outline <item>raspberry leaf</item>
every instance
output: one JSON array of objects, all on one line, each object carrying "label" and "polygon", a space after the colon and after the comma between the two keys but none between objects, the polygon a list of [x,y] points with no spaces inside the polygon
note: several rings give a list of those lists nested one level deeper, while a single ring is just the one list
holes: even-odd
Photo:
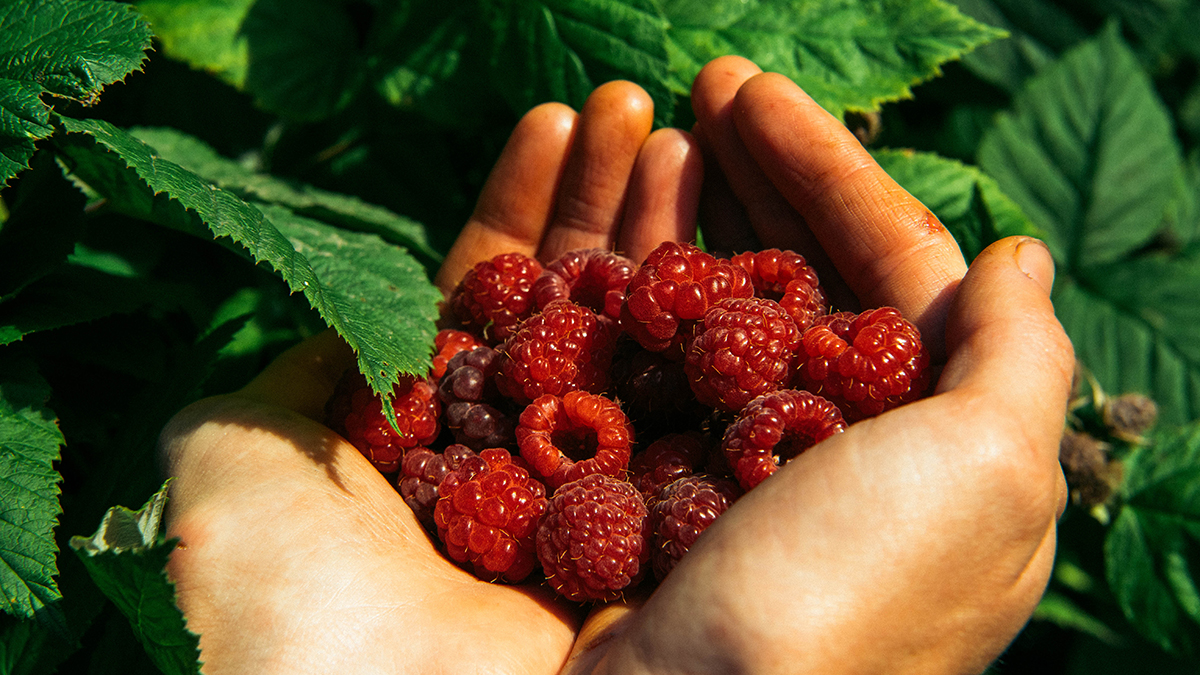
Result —
[{"label": "raspberry leaf", "polygon": [[93,581],[125,617],[150,658],[162,672],[170,675],[199,672],[199,637],[187,630],[186,620],[176,604],[174,584],[166,577],[165,566],[177,540],[159,542],[159,526],[167,498],[166,484],[137,512],[120,506],[109,509],[92,537],[74,536],[69,543],[84,564]]},{"label": "raspberry leaf", "polygon": [[1053,298],[1058,317],[1075,345],[1076,353],[1109,392],[1146,392],[1159,402],[1163,422],[1178,425],[1200,416],[1200,298],[1194,290],[1200,286],[1200,258],[1185,248],[1196,232],[1195,179],[1186,169],[1167,114],[1148,78],[1113,28],[1077,48],[1030,80],[1012,111],[1002,114],[983,138],[979,164],[1043,231],[1059,268]]},{"label": "raspberry leaf", "polygon": [[951,0],[964,13],[982,22],[1005,30],[1009,35],[1008,39],[991,42],[964,56],[963,64],[977,76],[1010,92],[1018,91],[1028,77],[1053,61],[1060,51],[1087,38],[1088,34],[1066,10],[1049,0]]},{"label": "raspberry leaf", "polygon": [[929,153],[893,150],[884,150],[873,153],[876,160],[898,183],[935,213],[959,243],[965,258],[970,261],[989,244],[1001,238],[1014,235],[1045,236],[1024,214],[1018,206],[1002,192],[994,180],[976,168]]},{"label": "raspberry leaf", "polygon": [[377,393],[388,395],[401,374],[427,372],[440,292],[430,284],[420,265],[410,255],[372,235],[348,231],[296,214],[281,206],[264,204],[256,207],[158,155],[154,150],[123,131],[102,121],[61,119],[69,134],[60,141],[60,148],[74,163],[75,175],[105,196],[117,211],[227,243],[230,248],[269,264],[293,291],[303,292],[313,307],[357,351],[360,368]]},{"label": "raspberry leaf", "polygon": [[1014,110],[1002,113],[980,143],[979,163],[1048,235],[1047,242],[1058,260],[1073,268],[1108,263],[1134,252],[1157,234],[1183,164],[1169,114],[1154,92],[1152,83],[1114,28],[1068,52],[1060,61],[1031,80],[1015,100]]},{"label": "raspberry leaf", "polygon": [[564,102],[578,109],[596,85],[612,79],[629,79],[641,85],[654,100],[656,121],[663,125],[670,122],[674,105],[674,94],[669,85],[668,56],[666,47],[668,23],[653,0],[483,0],[490,29],[495,33],[493,77],[502,93],[516,111],[524,111],[537,104],[551,100]]},{"label": "raspberry leaf", "polygon": [[143,128],[128,129],[131,135],[154,148],[160,157],[180,165],[205,180],[236,194],[244,200],[284,206],[301,216],[307,216],[346,228],[376,234],[388,241],[403,247],[421,258],[432,273],[440,263],[443,256],[432,248],[421,224],[355,197],[283,180],[267,174],[255,172],[239,163],[221,156],[199,139],[170,128]]},{"label": "raspberry leaf", "polygon": [[145,22],[129,5],[91,0],[3,0],[0,4],[0,187],[25,169],[34,152],[34,141],[48,137],[54,130],[50,120],[51,107],[42,97],[50,96],[88,103],[95,103],[104,87],[141,68],[152,36]]},{"label": "raspberry leaf", "polygon": [[1106,572],[1111,589],[1126,616],[1147,638],[1177,655],[1192,656],[1200,653],[1200,424],[1194,424],[1158,435],[1151,444],[1135,451],[1127,460],[1125,480],[1120,492],[1123,505],[1116,515],[1105,542]]},{"label": "raspberry leaf", "polygon": [[6,613],[24,618],[52,619],[53,604],[61,597],[54,578],[58,572],[56,559],[57,549],[53,532],[61,512],[59,502],[59,475],[53,465],[65,440],[58,428],[56,415],[44,405],[50,394],[49,386],[36,371],[31,361],[16,358],[0,360],[0,474],[4,479],[0,484],[0,499],[6,506],[0,513],[0,590],[3,594],[3,608]]},{"label": "raspberry leaf", "polygon": [[673,69],[678,80],[689,83],[709,59],[729,53],[744,55],[766,70],[779,72],[791,78],[828,111],[839,117],[847,110],[876,110],[882,102],[910,97],[910,86],[939,74],[939,65],[1004,34],[971,19],[943,0],[918,0],[882,2],[770,0],[663,0],[663,11],[671,25],[669,37]]}]

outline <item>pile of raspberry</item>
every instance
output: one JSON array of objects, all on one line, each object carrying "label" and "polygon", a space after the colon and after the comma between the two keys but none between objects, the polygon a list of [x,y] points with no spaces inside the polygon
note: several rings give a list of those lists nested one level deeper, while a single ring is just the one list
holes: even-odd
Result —
[{"label": "pile of raspberry", "polygon": [[347,372],[327,407],[327,420],[389,479],[450,559],[487,581],[514,583],[543,579],[563,597],[578,602],[613,601],[638,584],[661,581],[723,512],[789,461],[852,423],[920,398],[929,386],[928,357],[917,329],[892,308],[832,313],[815,272],[798,253],[773,249],[720,259],[688,243],[664,242],[640,266],[619,254],[597,249],[574,251],[545,266],[519,252],[499,255],[472,268],[447,300],[428,376],[403,378],[392,392],[393,420],[358,372]]}]

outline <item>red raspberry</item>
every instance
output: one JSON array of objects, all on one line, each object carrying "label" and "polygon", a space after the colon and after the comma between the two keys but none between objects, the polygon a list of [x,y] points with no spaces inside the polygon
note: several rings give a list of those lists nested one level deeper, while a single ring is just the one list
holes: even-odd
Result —
[{"label": "red raspberry", "polygon": [[565,484],[554,492],[537,532],[537,554],[550,585],[563,597],[578,602],[617,600],[624,589],[635,584],[643,577],[649,554],[646,538],[647,511],[640,494],[631,484],[602,474],[593,474]]},{"label": "red raspberry", "polygon": [[520,416],[516,432],[517,441],[522,456],[530,465],[534,473],[542,477],[551,488],[557,488],[565,483],[593,473],[617,476],[625,471],[629,462],[633,438],[633,431],[620,407],[614,402],[598,395],[575,390],[560,398],[552,395],[542,396],[528,406]]},{"label": "red raspberry", "polygon": [[472,449],[460,444],[454,444],[447,447],[443,452],[437,453],[427,448],[417,448],[405,453],[402,462],[397,487],[403,499],[413,511],[422,525],[431,530],[436,531],[433,516],[435,506],[439,495],[438,487],[449,473],[459,468],[466,459],[478,456]]},{"label": "red raspberry", "polygon": [[530,476],[527,470],[513,462],[512,456],[504,449],[487,449],[477,457],[464,460],[460,467],[446,476],[438,487],[439,497],[433,514],[439,536],[452,559],[461,563],[471,562],[476,577],[487,580],[502,580],[515,583],[524,579],[537,565],[535,542],[539,522],[546,510],[547,502],[544,485]]},{"label": "red raspberry", "polygon": [[344,375],[327,407],[328,425],[338,431],[383,473],[391,473],[397,471],[402,455],[406,450],[432,443],[440,432],[439,418],[441,406],[437,396],[437,388],[431,380],[403,375],[393,389],[392,402],[397,430],[393,428],[384,414],[381,400],[376,397],[361,373],[351,370]]},{"label": "red raspberry", "polygon": [[801,334],[791,317],[775,301],[762,298],[731,298],[719,302],[705,314],[703,324],[688,347],[685,367],[691,386],[698,400],[721,411],[732,412],[739,410],[756,396],[785,387],[792,373],[794,356],[799,347]]},{"label": "red raspberry", "polygon": [[663,352],[674,360],[682,360],[686,343],[691,337],[694,326],[714,304],[728,297],[752,297],[754,290],[748,274],[740,267],[726,260],[719,260],[694,245],[667,241],[662,243],[650,254],[631,280],[626,292],[626,301],[622,308],[621,327],[649,351]]},{"label": "red raspberry", "polygon": [[630,481],[644,496],[648,505],[652,504],[663,487],[679,479],[690,475],[702,468],[709,455],[709,448],[705,436],[694,432],[668,434],[651,443],[646,449],[632,457],[629,464]]},{"label": "red raspberry", "polygon": [[560,396],[576,389],[598,393],[608,388],[610,367],[616,343],[617,332],[612,322],[599,317],[589,310],[568,300],[554,302],[522,324],[520,328],[500,349],[502,356],[496,383],[501,393],[524,405],[545,394]]},{"label": "red raspberry", "polygon": [[755,288],[757,296],[776,300],[792,317],[801,331],[807,328],[816,317],[827,313],[826,298],[814,269],[808,265],[804,257],[797,253],[778,249],[768,249],[757,252],[746,252],[733,256],[731,261],[747,271]]},{"label": "red raspberry", "polygon": [[794,385],[818,394],[835,403],[850,423],[918,399],[924,392],[929,382],[929,356],[923,345],[917,328],[902,317],[896,308],[884,307],[855,315],[846,311],[820,318],[802,335],[803,352],[798,357]]},{"label": "red raspberry", "polygon": [[778,467],[822,440],[845,430],[847,426],[836,406],[823,398],[805,391],[791,390],[779,390],[759,397],[750,402],[726,430],[722,444],[723,449],[735,476],[743,489],[750,490],[776,471]]},{"label": "red raspberry", "polygon": [[445,373],[448,362],[457,353],[470,350],[483,345],[475,336],[469,333],[452,329],[443,329],[436,334],[434,343],[435,353],[432,359],[431,377],[436,380],[440,379]]},{"label": "red raspberry", "polygon": [[494,344],[506,339],[519,323],[534,313],[535,309],[531,288],[543,270],[539,262],[523,254],[514,252],[499,255],[477,264],[464,276],[451,295],[450,307],[465,329],[484,337]]},{"label": "red raspberry", "polygon": [[649,510],[649,529],[652,533],[651,564],[657,580],[664,579],[705,530],[740,497],[743,492],[735,481],[698,474],[681,478],[664,487]]},{"label": "red raspberry", "polygon": [[621,307],[625,298],[625,290],[637,266],[630,259],[612,252],[596,248],[568,252],[547,266],[533,287],[533,293],[539,308],[544,308],[551,302],[562,299],[568,299],[614,320],[619,320]]}]

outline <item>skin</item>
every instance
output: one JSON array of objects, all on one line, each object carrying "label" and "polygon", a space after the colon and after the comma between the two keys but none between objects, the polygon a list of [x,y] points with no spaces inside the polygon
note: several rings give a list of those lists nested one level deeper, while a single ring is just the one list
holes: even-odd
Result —
[{"label": "skin", "polygon": [[612,247],[639,261],[661,240],[687,238],[699,212],[710,246],[750,242],[797,249],[830,269],[822,280],[866,306],[893,305],[916,321],[942,368],[935,395],[856,425],[800,455],[727,511],[656,591],[582,613],[536,585],[506,586],[480,582],[441,558],[392,487],[346,442],[316,421],[334,383],[354,356],[329,332],[290,350],[240,393],[199,402],[181,412],[163,432],[162,454],[173,483],[167,534],[182,539],[169,567],[191,629],[198,631],[206,672],[639,673],[970,673],[983,671],[1026,623],[1049,578],[1066,490],[1056,457],[1074,358],[1048,298],[1054,267],[1043,244],[1016,237],[994,243],[967,268],[953,240],[927,209],[888,178],[846,129],[789,81],[734,56],[710,62],[694,83],[696,129],[650,131],[650,101],[637,86],[619,81],[599,87],[578,115],[557,103],[535,108],[517,126],[467,225],[435,281],[446,291],[476,261],[514,249],[548,261],[573,247]]}]

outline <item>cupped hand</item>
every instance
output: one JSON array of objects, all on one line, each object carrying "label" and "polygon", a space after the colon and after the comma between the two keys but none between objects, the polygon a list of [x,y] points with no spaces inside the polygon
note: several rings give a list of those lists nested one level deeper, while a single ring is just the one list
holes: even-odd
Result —
[{"label": "cupped hand", "polygon": [[[446,291],[474,262],[511,249],[549,260],[574,247],[614,247],[638,261],[665,239],[689,239],[700,203],[708,247],[735,251],[761,245],[799,250],[817,266],[841,307],[892,305],[914,320],[944,367],[934,396],[858,424],[802,454],[734,505],[644,603],[610,604],[585,618],[535,585],[505,586],[482,583],[442,559],[394,491],[353,448],[315,421],[337,375],[354,361],[334,336],[325,335],[282,357],[241,393],[199,403],[180,414],[164,433],[164,456],[175,481],[167,532],[183,541],[169,567],[209,671],[399,672],[890,672],[981,672],[1026,622],[1048,578],[1065,490],[1056,457],[1073,359],[1047,297],[1054,270],[1045,249],[1034,240],[1008,239],[991,246],[967,269],[952,238],[927,209],[892,182],[848,132],[789,81],[734,57],[709,63],[695,82],[696,134],[650,129],[649,101],[637,87],[619,82],[599,88],[579,115],[557,104],[538,107],[520,122],[436,282]],[[699,144],[709,155],[702,199]]]},{"label": "cupped hand", "polygon": [[[574,642],[583,614],[540,585],[510,586],[481,582],[442,557],[396,491],[352,446],[317,421],[339,375],[354,364],[354,355],[329,331],[292,349],[237,394],[202,401],[180,412],[162,434],[162,456],[173,481],[166,534],[181,539],[168,567],[190,629],[198,633],[205,672],[474,673],[538,674],[559,672]],[[650,133],[653,113],[649,97],[636,85],[616,81],[597,88],[578,115],[564,105],[549,104],[533,109],[520,121],[488,181],[474,213],[440,271],[436,283],[448,291],[471,265],[498,253],[519,250],[547,262],[576,247],[614,247],[639,261],[662,240],[691,237],[703,166],[698,147],[688,134],[671,129]]]},{"label": "cupped hand", "polygon": [[1073,365],[1072,351],[1049,302],[1054,266],[1043,244],[1028,238],[1008,238],[989,247],[967,269],[955,242],[938,220],[883,172],[850,132],[784,76],[764,74],[746,60],[728,56],[707,65],[693,85],[697,137],[707,151],[705,234],[710,246],[736,248],[747,242],[797,250],[822,263],[823,283],[839,284],[865,307],[893,305],[915,322],[943,367],[933,396],[858,423],[793,459],[719,518],[637,612],[610,612],[607,640],[576,660],[579,670],[624,674],[662,672],[837,673],[970,673],[984,671],[1028,620],[1048,581],[1055,549],[1056,523],[1067,495],[1057,455]]}]

